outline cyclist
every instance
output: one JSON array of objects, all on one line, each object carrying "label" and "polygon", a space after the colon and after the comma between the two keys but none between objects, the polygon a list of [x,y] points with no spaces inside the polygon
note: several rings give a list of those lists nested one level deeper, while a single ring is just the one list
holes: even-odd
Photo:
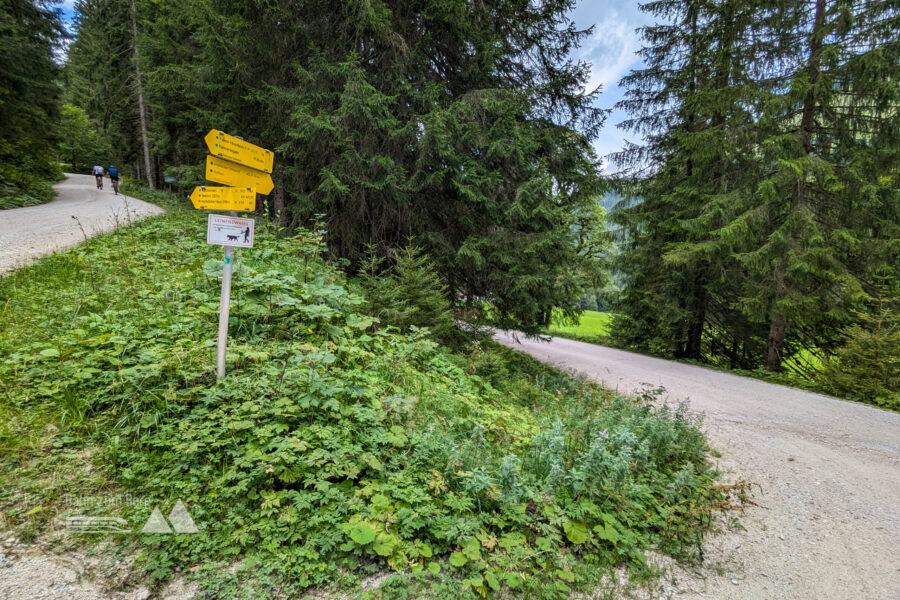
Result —
[{"label": "cyclist", "polygon": [[112,164],[110,164],[107,170],[107,172],[110,178],[114,191],[116,195],[118,194],[119,176],[117,168]]},{"label": "cyclist", "polygon": [[95,177],[97,189],[102,189],[103,185],[103,179],[104,169],[99,163],[95,163],[92,169],[92,173]]}]

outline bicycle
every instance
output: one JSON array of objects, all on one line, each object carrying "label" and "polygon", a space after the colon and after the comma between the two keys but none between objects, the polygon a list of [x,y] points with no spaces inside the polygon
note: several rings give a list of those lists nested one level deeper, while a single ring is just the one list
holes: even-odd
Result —
[{"label": "bicycle", "polygon": [[118,195],[119,183],[119,179],[117,178],[112,178],[111,176],[111,183],[113,187],[114,193],[116,195]]},{"label": "bicycle", "polygon": [[96,175],[95,177],[96,181],[96,185],[98,190],[102,190],[103,188],[103,179],[102,175]]}]

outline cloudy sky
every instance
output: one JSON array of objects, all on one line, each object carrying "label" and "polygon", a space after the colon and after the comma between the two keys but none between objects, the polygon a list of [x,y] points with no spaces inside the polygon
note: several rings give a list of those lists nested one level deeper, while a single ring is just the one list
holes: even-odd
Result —
[{"label": "cloudy sky", "polygon": [[[581,0],[573,15],[577,27],[585,29],[594,26],[593,34],[585,40],[576,56],[592,64],[591,80],[588,87],[592,89],[598,85],[602,86],[602,92],[597,101],[597,106],[610,109],[624,94],[618,86],[618,80],[630,70],[641,65],[639,57],[635,53],[640,47],[640,39],[636,29],[651,23],[650,17],[639,10],[635,0]],[[628,117],[620,111],[614,110],[609,116],[603,130],[594,145],[599,155],[603,156],[621,149],[626,139],[634,140],[634,134],[624,132],[616,126]]]},{"label": "cloudy sky", "polygon": [[[620,78],[632,68],[639,66],[639,60],[635,53],[640,47],[640,41],[635,29],[649,23],[647,16],[639,11],[635,0],[581,0],[572,15],[578,28],[586,29],[593,26],[594,30],[591,36],[585,40],[576,57],[591,63],[593,68],[588,88],[592,89],[598,85],[602,86],[602,93],[596,102],[600,107],[611,108],[623,95],[617,84]],[[625,140],[633,138],[633,134],[626,134],[616,126],[627,117],[619,111],[613,111],[595,145],[598,154],[603,156],[622,148]],[[74,0],[64,0],[61,4],[66,20],[71,18]]]}]

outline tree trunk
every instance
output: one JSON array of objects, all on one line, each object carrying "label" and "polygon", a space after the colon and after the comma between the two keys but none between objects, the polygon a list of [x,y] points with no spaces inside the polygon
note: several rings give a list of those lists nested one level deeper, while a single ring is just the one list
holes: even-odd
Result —
[{"label": "tree trunk", "polygon": [[698,276],[695,282],[694,310],[692,318],[688,328],[688,337],[685,349],[685,358],[700,359],[702,352],[702,337],[705,325],[706,312],[707,308],[707,291],[702,277]]},{"label": "tree trunk", "polygon": [[[805,155],[813,154],[813,136],[815,128],[816,94],[815,88],[821,72],[820,60],[825,36],[825,22],[826,0],[815,0],[815,10],[813,28],[809,40],[809,62],[807,67],[809,86],[802,106],[798,139]],[[783,313],[775,312],[771,321],[767,343],[766,370],[773,372],[782,371],[783,348],[787,323]],[[802,210],[807,203],[805,177],[799,179],[794,189],[794,210]],[[780,264],[775,268],[776,299],[782,296],[790,285],[786,281],[786,265]],[[791,245],[796,247],[798,236],[796,229],[791,231]]]},{"label": "tree trunk", "polygon": [[286,216],[284,210],[284,189],[280,187],[275,187],[273,194],[273,209],[275,222],[279,228],[286,227]]},{"label": "tree trunk", "polygon": [[785,334],[787,324],[784,316],[781,312],[776,312],[771,321],[767,344],[766,370],[773,372],[778,372],[782,370],[781,364]]},{"label": "tree trunk", "polygon": [[144,158],[145,170],[148,186],[152,189],[156,189],[151,162],[147,130],[147,119],[143,93],[142,78],[139,65],[139,53],[137,35],[137,20],[135,0],[131,0],[131,18],[134,54],[133,58],[134,64],[140,126],[140,131]]},{"label": "tree trunk", "polygon": [[816,93],[815,87],[821,72],[820,60],[825,36],[825,22],[826,0],[816,0],[813,29],[810,39],[809,48],[810,57],[808,67],[809,88],[804,99],[799,131],[800,142],[807,156],[813,153],[812,139],[816,125],[815,121]]}]

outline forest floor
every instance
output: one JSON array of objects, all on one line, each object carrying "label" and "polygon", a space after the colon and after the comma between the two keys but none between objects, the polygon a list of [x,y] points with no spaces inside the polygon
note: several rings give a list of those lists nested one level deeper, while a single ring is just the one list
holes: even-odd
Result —
[{"label": "forest floor", "polygon": [[705,415],[704,428],[712,444],[724,454],[718,464],[727,479],[748,481],[753,484],[756,504],[742,518],[743,527],[709,540],[703,569],[687,571],[674,567],[669,576],[679,598],[744,599],[748,598],[789,599],[900,598],[900,567],[885,558],[900,554],[900,504],[896,503],[900,482],[900,414],[719,371],[556,337],[547,343],[499,333],[496,340],[555,366],[580,372],[612,389],[629,394],[645,386],[664,387],[669,401],[688,401],[692,410]]},{"label": "forest floor", "polygon": [[42,256],[83,242],[86,238],[147,216],[163,213],[163,208],[120,194],[115,196],[108,179],[104,179],[104,190],[97,190],[92,175],[66,174],[65,180],[55,185],[58,198],[46,204],[3,210],[0,214],[0,275],[26,264]]}]

